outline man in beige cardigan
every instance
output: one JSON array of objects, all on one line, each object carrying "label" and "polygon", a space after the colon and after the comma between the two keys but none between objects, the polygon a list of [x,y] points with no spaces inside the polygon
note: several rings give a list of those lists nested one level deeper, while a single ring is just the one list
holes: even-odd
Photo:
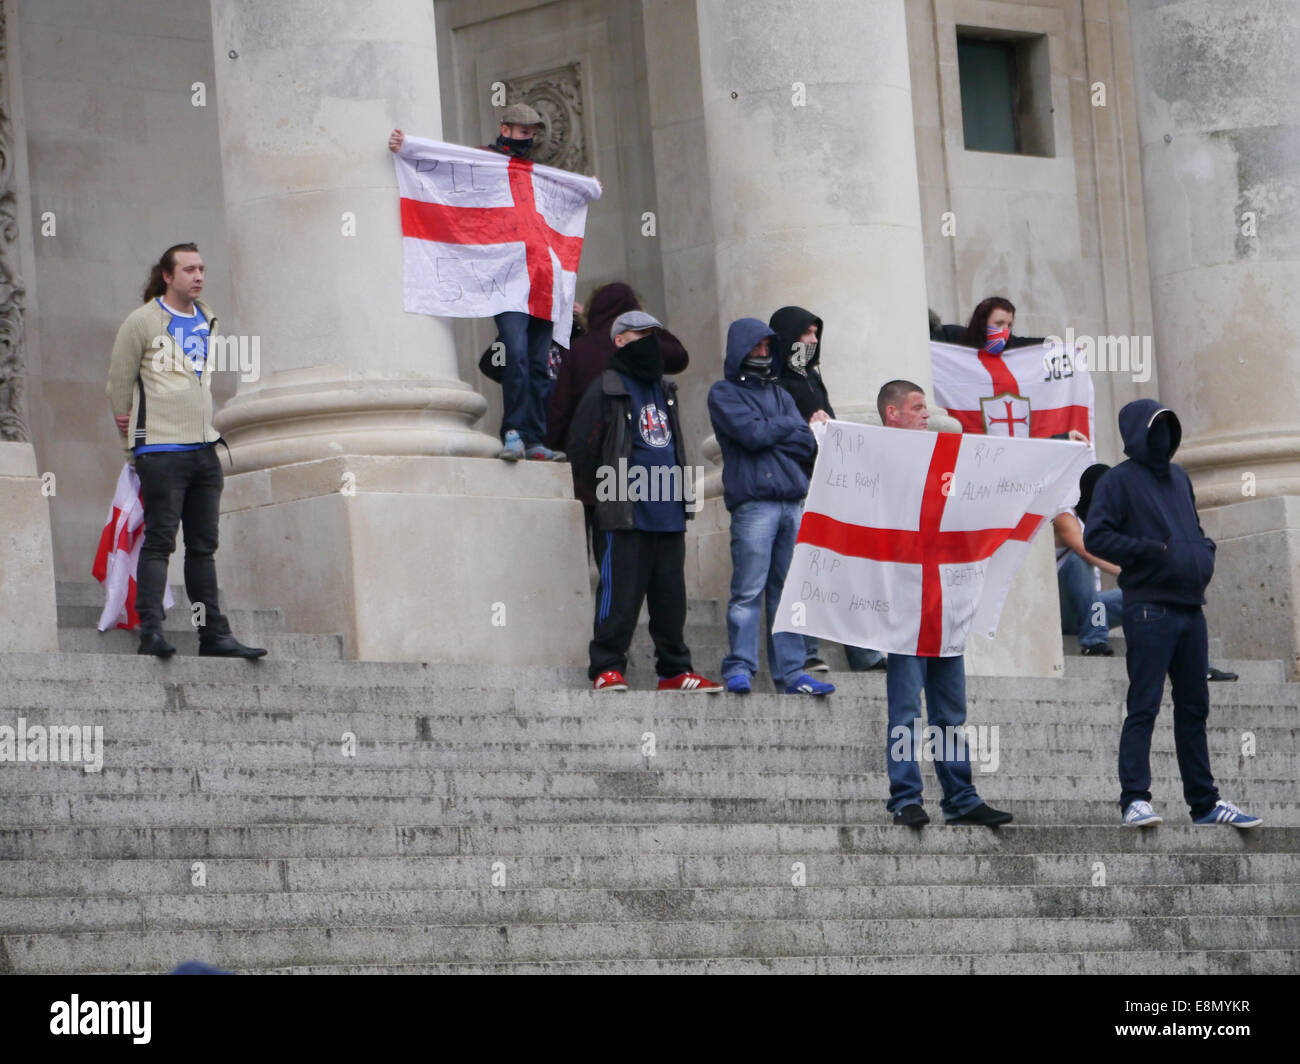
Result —
[{"label": "man in beige cardigan", "polygon": [[167,658],[176,651],[162,636],[163,602],[169,559],[174,549],[178,526],[184,526],[186,592],[196,608],[200,655],[257,658],[267,650],[243,645],[232,636],[227,618],[219,611],[215,565],[223,474],[215,446],[220,437],[213,426],[209,339],[216,334],[217,318],[200,298],[205,268],[196,245],[190,243],[171,246],[153,267],[140,305],[121,325],[113,347],[107,391],[115,421],[141,482],[145,535],[138,562],[136,604],[142,634],[138,653]]}]

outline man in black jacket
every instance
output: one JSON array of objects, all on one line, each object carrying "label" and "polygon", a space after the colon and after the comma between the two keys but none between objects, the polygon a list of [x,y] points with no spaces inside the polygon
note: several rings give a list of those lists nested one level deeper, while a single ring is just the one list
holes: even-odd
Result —
[{"label": "man in black jacket", "polygon": [[[811,425],[819,412],[832,420],[835,414],[819,369],[824,326],[823,320],[802,307],[787,306],[779,309],[770,317],[769,326],[776,334],[773,343],[773,368],[776,380],[793,398],[801,416]],[[873,649],[845,646],[846,657],[851,671],[859,672],[885,668],[884,655]],[[829,666],[819,657],[820,643],[816,636],[804,636],[805,654],[804,673],[829,672]],[[805,471],[811,476],[815,456],[804,463]]]},{"label": "man in black jacket", "polygon": [[1214,569],[1215,545],[1201,530],[1190,480],[1184,470],[1171,460],[1181,440],[1181,425],[1174,413],[1153,400],[1143,399],[1128,403],[1119,413],[1119,426],[1129,460],[1105,473],[1096,484],[1083,537],[1087,551],[1122,567],[1117,579],[1122,592],[1129,686],[1119,752],[1122,824],[1142,828],[1162,822],[1151,806],[1150,743],[1167,673],[1172,683],[1175,745],[1185,798],[1195,823],[1253,828],[1262,822],[1220,798],[1210,767],[1206,730],[1209,706],[1207,625],[1201,606]]},{"label": "man in black jacket", "polygon": [[618,316],[609,328],[615,347],[609,366],[587,389],[572,420],[567,444],[577,499],[594,507],[600,572],[589,671],[594,690],[626,690],[627,653],[644,600],[648,604],[650,636],[655,644],[659,691],[718,693],[722,686],[694,673],[683,635],[686,613],[684,572],[686,519],[698,485],[690,480],[678,412],[676,384],[664,379],[664,363],[658,333],[662,325],[645,311],[634,310]]}]

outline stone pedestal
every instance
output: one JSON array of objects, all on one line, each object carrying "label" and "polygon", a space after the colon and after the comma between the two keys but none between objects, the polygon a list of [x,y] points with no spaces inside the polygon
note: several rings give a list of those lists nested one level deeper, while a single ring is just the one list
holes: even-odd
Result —
[{"label": "stone pedestal", "polygon": [[1203,529],[1217,544],[1215,577],[1206,593],[1206,611],[1210,637],[1221,640],[1225,658],[1258,658],[1283,660],[1289,681],[1300,681],[1300,606],[1295,595],[1300,585],[1300,496],[1289,495],[1232,504],[1200,511]]},{"label": "stone pedestal", "polygon": [[0,442],[0,652],[54,652],[58,650],[57,619],[50,517],[48,499],[42,492],[42,480],[38,474],[34,450],[30,443]]},{"label": "stone pedestal", "polygon": [[218,569],[224,598],[242,605],[283,608],[292,631],[343,633],[347,656],[358,659],[528,665],[585,664],[592,617],[581,504],[573,501],[568,465],[519,464],[446,457],[347,457],[270,468],[229,477],[224,496]]}]

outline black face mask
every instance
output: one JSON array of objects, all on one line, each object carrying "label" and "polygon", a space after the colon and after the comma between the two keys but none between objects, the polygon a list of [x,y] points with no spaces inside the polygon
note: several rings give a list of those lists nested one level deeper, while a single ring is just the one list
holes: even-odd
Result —
[{"label": "black face mask", "polygon": [[748,356],[742,363],[741,368],[744,373],[765,379],[771,376],[772,370],[772,358],[770,354],[762,357]]},{"label": "black face mask", "polygon": [[1148,466],[1160,475],[1168,472],[1172,440],[1170,425],[1167,417],[1159,416],[1148,430],[1147,439]]},{"label": "black face mask", "polygon": [[506,149],[512,154],[520,156],[527,154],[533,143],[533,138],[528,138],[524,139],[508,138],[500,134],[495,142],[500,146]]},{"label": "black face mask", "polygon": [[642,382],[651,383],[662,378],[664,370],[662,354],[657,334],[652,334],[617,348],[611,359],[611,366],[620,372]]}]

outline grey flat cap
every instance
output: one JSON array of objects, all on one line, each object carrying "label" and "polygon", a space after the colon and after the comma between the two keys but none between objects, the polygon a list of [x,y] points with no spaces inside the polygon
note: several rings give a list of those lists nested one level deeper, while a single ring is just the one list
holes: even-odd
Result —
[{"label": "grey flat cap", "polygon": [[646,312],[639,310],[625,312],[616,317],[611,326],[610,332],[611,340],[622,332],[643,330],[650,328],[663,328],[662,323]]},{"label": "grey flat cap", "polygon": [[541,115],[534,109],[525,103],[520,102],[512,104],[505,109],[499,121],[503,124],[525,125],[541,127],[545,125]]}]

